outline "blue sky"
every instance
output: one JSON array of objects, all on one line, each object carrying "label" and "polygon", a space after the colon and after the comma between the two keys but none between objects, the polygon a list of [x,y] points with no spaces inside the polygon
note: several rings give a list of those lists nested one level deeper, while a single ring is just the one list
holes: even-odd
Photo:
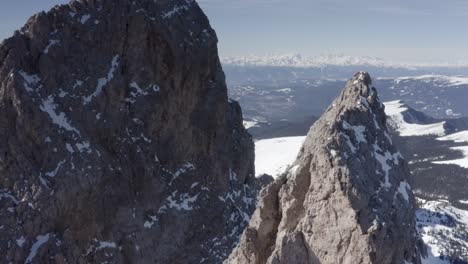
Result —
[{"label": "blue sky", "polygon": [[[468,1],[464,0],[352,0],[199,0],[200,4],[207,14],[218,35],[221,55],[226,56],[256,54],[297,52],[306,55],[337,54],[368,56],[374,56],[401,62],[420,62],[439,63],[468,61]],[[47,9],[58,3],[63,3],[67,0],[17,0],[13,1],[4,1],[0,10],[0,39],[9,36],[13,30],[21,26],[32,13]]]}]

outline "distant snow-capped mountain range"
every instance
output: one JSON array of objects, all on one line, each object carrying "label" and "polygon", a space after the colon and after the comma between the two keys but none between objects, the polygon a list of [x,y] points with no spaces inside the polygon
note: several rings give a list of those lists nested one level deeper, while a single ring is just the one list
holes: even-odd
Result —
[{"label": "distant snow-capped mountain range", "polygon": [[284,67],[290,67],[317,68],[329,66],[367,66],[389,68],[407,68],[430,67],[468,67],[468,62],[464,62],[451,64],[450,63],[428,64],[404,63],[393,62],[376,57],[364,56],[331,55],[310,56],[306,56],[296,53],[291,54],[252,55],[242,56],[221,57],[222,63],[226,65],[247,66],[261,66]]}]

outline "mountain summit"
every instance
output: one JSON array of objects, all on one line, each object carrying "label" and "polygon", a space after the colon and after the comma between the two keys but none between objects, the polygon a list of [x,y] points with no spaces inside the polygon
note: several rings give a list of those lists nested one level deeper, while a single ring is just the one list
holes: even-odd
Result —
[{"label": "mountain summit", "polygon": [[353,77],[339,96],[317,122],[312,126],[296,160],[289,170],[261,192],[259,203],[249,226],[244,232],[240,243],[225,263],[233,264],[238,263],[314,263],[329,264],[376,263],[383,264],[420,263],[420,257],[415,226],[415,202],[409,181],[409,171],[405,161],[388,134],[384,106],[380,101],[367,73],[360,72]]},{"label": "mountain summit", "polygon": [[33,16],[22,29],[0,45],[0,227],[0,263],[219,263],[226,258],[246,225],[255,205],[254,151],[251,138],[243,127],[241,110],[236,102],[228,101],[225,80],[217,52],[217,38],[207,19],[194,0],[99,0],[80,0]]}]

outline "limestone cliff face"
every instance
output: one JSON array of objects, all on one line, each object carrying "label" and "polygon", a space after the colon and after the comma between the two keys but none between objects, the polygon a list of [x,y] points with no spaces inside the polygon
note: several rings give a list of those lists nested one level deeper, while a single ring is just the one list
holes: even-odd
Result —
[{"label": "limestone cliff face", "polygon": [[224,77],[217,54],[217,38],[207,19],[194,0],[83,0],[56,7],[50,11],[33,16],[23,28],[0,45],[0,263],[218,263],[225,259],[245,226],[254,207],[254,193],[253,142],[243,126],[240,106],[235,102],[229,102]]},{"label": "limestone cliff face", "polygon": [[417,245],[417,238],[414,219],[415,203],[409,182],[409,173],[406,162],[393,144],[387,132],[386,121],[383,104],[378,99],[376,90],[371,85],[371,79],[367,73],[360,72],[350,80],[341,94],[316,123],[312,127],[295,163],[287,172],[261,192],[258,206],[248,228],[244,232],[240,243],[225,263],[233,264],[238,263],[306,263],[337,264],[372,263],[385,264],[420,263],[420,255]]}]

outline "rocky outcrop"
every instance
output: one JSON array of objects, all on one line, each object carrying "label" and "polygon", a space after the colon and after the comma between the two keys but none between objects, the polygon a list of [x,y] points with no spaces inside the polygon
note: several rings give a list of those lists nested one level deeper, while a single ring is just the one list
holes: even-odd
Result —
[{"label": "rocky outcrop", "polygon": [[225,81],[217,53],[217,38],[207,19],[194,0],[80,0],[33,16],[24,27],[0,45],[0,263],[219,263],[226,258],[247,223],[255,205],[255,184],[253,162],[253,143],[242,124],[241,109],[237,103],[228,101]]},{"label": "rocky outcrop", "polygon": [[244,232],[240,243],[225,263],[253,263],[257,264],[304,263],[336,264],[373,263],[385,264],[420,263],[420,256],[415,228],[415,201],[409,182],[409,173],[406,162],[393,144],[387,132],[386,121],[383,104],[379,100],[376,89],[371,86],[371,79],[367,73],[360,72],[350,80],[341,94],[309,131],[307,138],[293,166],[273,183],[261,192],[258,205],[249,226]]}]

